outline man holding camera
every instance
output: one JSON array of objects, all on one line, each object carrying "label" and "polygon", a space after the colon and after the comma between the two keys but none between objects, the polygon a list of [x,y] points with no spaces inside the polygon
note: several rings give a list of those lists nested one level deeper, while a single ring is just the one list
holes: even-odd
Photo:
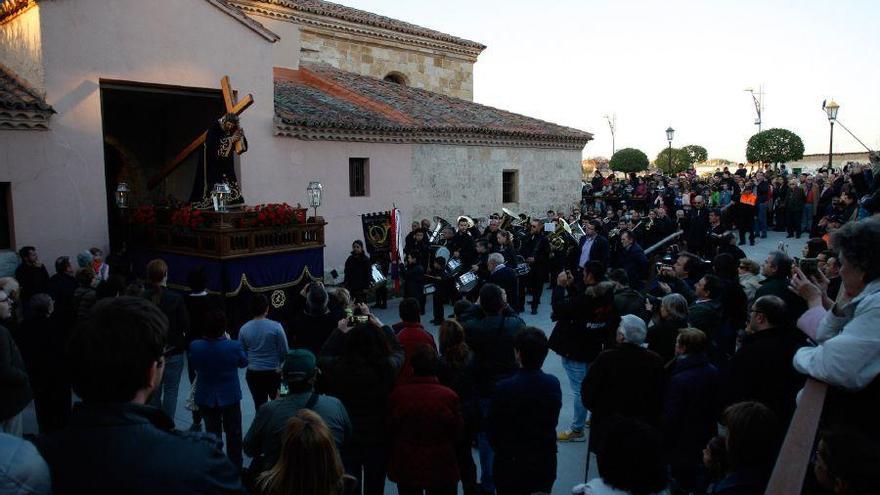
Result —
[{"label": "man holding camera", "polygon": [[310,409],[319,415],[327,424],[339,449],[352,434],[352,425],[345,407],[337,398],[319,394],[314,391],[314,386],[318,373],[316,357],[310,350],[298,349],[286,352],[281,371],[283,383],[281,393],[277,399],[266,403],[258,410],[254,420],[244,439],[243,447],[245,453],[254,458],[250,470],[255,475],[274,466],[280,456],[283,438],[288,421],[298,413],[300,409]]},{"label": "man holding camera", "polygon": [[605,269],[601,262],[591,260],[583,268],[583,280],[586,290],[577,290],[574,281],[574,277],[570,271],[560,273],[553,294],[553,317],[556,321],[549,343],[551,349],[561,356],[563,367],[569,380],[574,397],[572,423],[568,429],[558,434],[557,439],[563,442],[580,442],[586,439],[584,432],[587,416],[587,410],[583,405],[580,395],[581,386],[591,363],[602,350],[612,331],[615,317],[613,311],[614,287],[613,283],[604,283]]}]

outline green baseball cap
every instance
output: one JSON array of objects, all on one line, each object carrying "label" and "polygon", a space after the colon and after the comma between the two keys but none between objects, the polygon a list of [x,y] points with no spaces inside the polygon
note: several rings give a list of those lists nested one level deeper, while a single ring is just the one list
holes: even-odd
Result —
[{"label": "green baseball cap", "polygon": [[286,352],[282,367],[282,374],[285,380],[294,381],[307,380],[313,377],[316,371],[316,357],[311,351],[303,349],[297,349]]}]

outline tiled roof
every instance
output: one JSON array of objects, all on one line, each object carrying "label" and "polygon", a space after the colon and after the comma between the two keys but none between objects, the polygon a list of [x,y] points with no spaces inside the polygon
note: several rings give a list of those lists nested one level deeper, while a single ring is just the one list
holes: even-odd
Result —
[{"label": "tiled roof", "polygon": [[593,137],[590,133],[554,124],[456,98],[344,71],[319,63],[302,63],[298,71],[275,68],[275,111],[278,134],[324,140],[315,130],[328,130],[326,139],[342,139],[346,136],[356,140],[378,140],[374,139],[357,139],[357,134],[394,136],[393,142],[460,142],[466,144],[490,144],[506,142],[513,145],[581,149]]},{"label": "tiled roof", "polygon": [[18,13],[28,7],[30,4],[30,0],[0,0],[0,22]]},{"label": "tiled roof", "polygon": [[479,49],[486,49],[485,45],[437,31],[395,19],[337,4],[320,0],[257,0],[263,3],[285,6],[298,11],[335,18],[346,21],[424,37]]},{"label": "tiled roof", "polygon": [[47,128],[47,121],[50,114],[55,113],[51,106],[21,79],[10,70],[0,64],[0,128],[20,128],[24,129],[39,128]]}]

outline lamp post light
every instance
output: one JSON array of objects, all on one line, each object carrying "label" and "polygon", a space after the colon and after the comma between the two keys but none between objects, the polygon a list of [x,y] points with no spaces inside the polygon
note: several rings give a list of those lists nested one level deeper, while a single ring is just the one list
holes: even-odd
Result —
[{"label": "lamp post light", "polygon": [[320,181],[311,181],[307,187],[307,191],[309,199],[309,205],[314,208],[314,216],[316,222],[317,220],[317,209],[320,205],[321,207],[323,186]]},{"label": "lamp post light", "polygon": [[223,212],[227,211],[227,204],[226,206],[227,199],[231,194],[231,189],[228,183],[224,182],[219,183],[215,183],[214,187],[211,194],[213,206],[216,212]]},{"label": "lamp post light", "polygon": [[830,125],[830,140],[829,144],[828,167],[830,171],[832,168],[833,146],[833,134],[834,124],[836,120],[839,107],[837,103],[832,100],[825,105],[825,109]]},{"label": "lamp post light", "polygon": [[120,182],[117,186],[115,193],[115,200],[117,208],[122,209],[128,208],[129,204],[129,200],[130,188],[126,182]]},{"label": "lamp post light", "polygon": [[668,142],[668,150],[669,168],[670,174],[673,170],[672,163],[672,142],[674,135],[675,130],[671,126],[666,129],[666,135]]}]

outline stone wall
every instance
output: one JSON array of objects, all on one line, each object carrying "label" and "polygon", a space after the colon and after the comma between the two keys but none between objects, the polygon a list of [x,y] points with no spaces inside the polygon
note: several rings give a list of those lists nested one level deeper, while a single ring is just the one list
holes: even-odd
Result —
[{"label": "stone wall", "polygon": [[455,57],[438,51],[416,48],[386,40],[371,40],[348,34],[323,32],[301,27],[302,60],[324,62],[340,69],[381,79],[390,73],[402,75],[407,85],[471,101],[473,100],[473,61]]},{"label": "stone wall", "polygon": [[[436,214],[451,221],[460,214],[484,216],[497,211],[503,206],[517,212],[535,214],[551,209],[569,208],[580,200],[581,176],[581,151],[531,148],[434,145],[414,145],[412,162],[413,200],[413,218],[431,218]],[[518,202],[502,204],[502,176],[504,170],[517,170],[519,179]]]}]

